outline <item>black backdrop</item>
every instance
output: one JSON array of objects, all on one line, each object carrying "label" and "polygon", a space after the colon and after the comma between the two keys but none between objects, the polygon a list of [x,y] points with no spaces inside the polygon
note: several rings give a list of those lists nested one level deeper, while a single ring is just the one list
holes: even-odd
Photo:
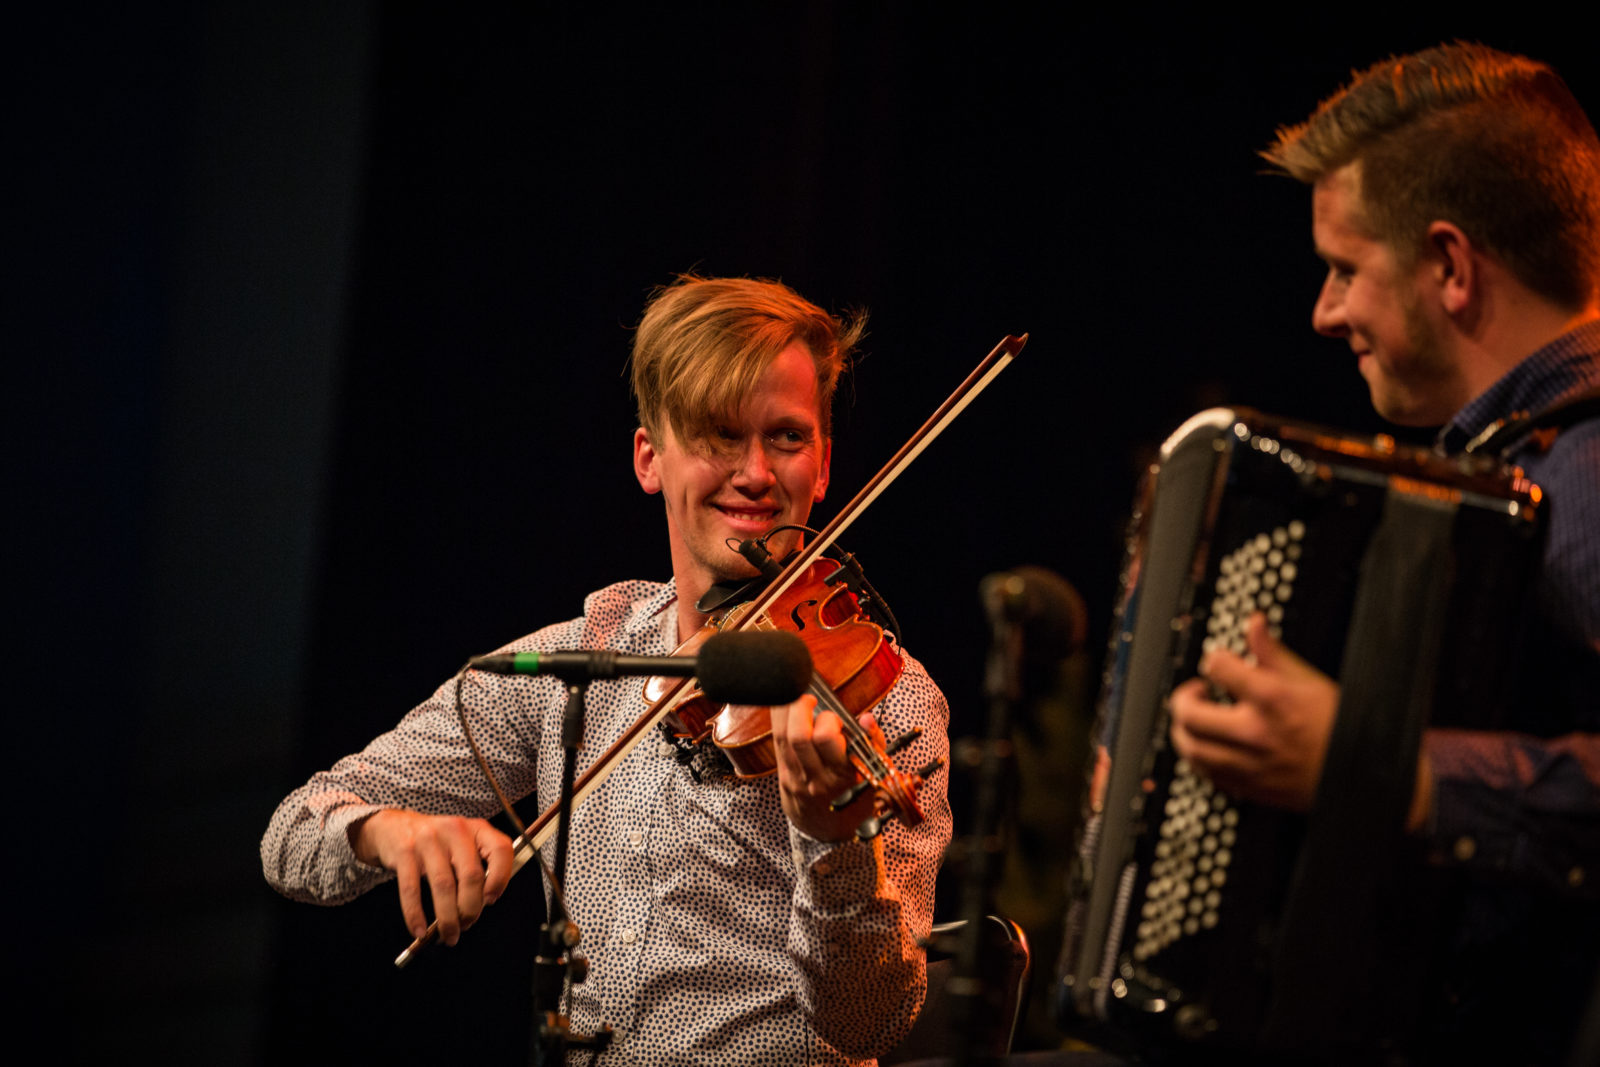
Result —
[{"label": "black backdrop", "polygon": [[259,881],[254,844],[279,796],[389,725],[470,654],[578,611],[583,593],[615,579],[668,573],[659,501],[639,493],[629,471],[628,333],[650,288],[685,270],[780,277],[824,305],[869,307],[872,336],[838,407],[831,515],[1004,332],[1032,332],[1027,351],[848,537],[954,706],[956,735],[977,731],[983,628],[974,591],[984,573],[1025,562],[1055,568],[1083,589],[1102,642],[1132,485],[1155,442],[1193,409],[1232,402],[1377,430],[1345,348],[1307,329],[1320,267],[1310,251],[1306,190],[1260,173],[1253,151],[1361,64],[1458,35],[1549,58],[1594,111],[1600,90],[1575,41],[1510,17],[1347,26],[1325,11],[1250,21],[1007,10],[938,15],[915,4],[693,5],[452,13],[409,6],[187,4],[151,16],[110,7],[34,16],[17,30],[12,121],[19,188],[5,302],[18,464],[16,688],[14,806],[33,849],[21,941],[43,1003],[76,1005],[68,1044],[226,1062],[449,1054],[504,1061],[520,1055],[535,884],[519,885],[462,947],[397,976],[387,963],[404,938],[390,890],[328,912],[280,901]]}]

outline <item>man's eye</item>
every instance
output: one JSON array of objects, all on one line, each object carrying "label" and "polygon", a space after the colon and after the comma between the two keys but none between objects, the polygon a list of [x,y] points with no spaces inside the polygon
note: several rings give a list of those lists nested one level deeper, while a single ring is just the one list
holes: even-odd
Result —
[{"label": "man's eye", "polygon": [[780,450],[792,452],[804,449],[809,443],[810,439],[808,435],[799,430],[786,429],[767,434],[767,438],[772,445]]}]

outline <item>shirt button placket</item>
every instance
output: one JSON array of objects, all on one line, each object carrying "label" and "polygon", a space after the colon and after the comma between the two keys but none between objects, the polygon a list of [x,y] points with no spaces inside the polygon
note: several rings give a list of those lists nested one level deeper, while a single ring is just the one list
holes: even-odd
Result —
[{"label": "shirt button placket", "polygon": [[[617,896],[609,938],[609,946],[615,958],[616,974],[633,976],[629,980],[636,986],[642,977],[644,941],[648,918],[648,887],[650,883],[645,844],[646,836],[642,829],[632,828],[619,832],[624,868],[629,874],[614,886]],[[637,1027],[643,1005],[635,1002],[630,1004],[624,1017],[629,1027]]]}]

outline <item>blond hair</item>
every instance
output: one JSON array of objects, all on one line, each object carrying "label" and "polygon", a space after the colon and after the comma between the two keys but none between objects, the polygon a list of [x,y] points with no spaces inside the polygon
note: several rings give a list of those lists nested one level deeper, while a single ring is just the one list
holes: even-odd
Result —
[{"label": "blond hair", "polygon": [[632,357],[632,389],[638,405],[638,420],[652,440],[660,441],[663,418],[682,443],[711,440],[718,421],[732,417],[778,355],[795,342],[804,346],[815,365],[820,424],[825,435],[831,434],[831,404],[841,372],[864,331],[865,315],[857,312],[838,319],[778,281],[740,278],[706,278],[684,275],[653,293],[635,334]]},{"label": "blond hair", "polygon": [[1420,253],[1431,221],[1452,221],[1476,243],[1496,256],[1526,287],[1566,308],[1585,307],[1600,289],[1600,139],[1563,80],[1546,64],[1476,44],[1458,42],[1375,63],[1322,103],[1305,123],[1279,129],[1276,141],[1260,154],[1278,170],[1310,185],[1348,164],[1359,163],[1362,214],[1375,235],[1408,261]]}]

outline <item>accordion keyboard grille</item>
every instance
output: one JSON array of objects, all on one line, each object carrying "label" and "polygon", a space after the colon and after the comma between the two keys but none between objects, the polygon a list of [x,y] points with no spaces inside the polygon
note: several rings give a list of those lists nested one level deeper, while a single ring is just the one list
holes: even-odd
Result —
[{"label": "accordion keyboard grille", "polygon": [[[1144,896],[1133,951],[1134,960],[1142,963],[1182,938],[1214,928],[1220,920],[1224,891],[1239,829],[1240,813],[1230,798],[1197,773],[1182,759],[1175,764]],[[1249,658],[1245,643],[1245,626],[1253,612],[1265,613],[1272,636],[1280,637],[1285,608],[1294,594],[1306,525],[1298,520],[1252,536],[1220,561],[1219,574],[1207,618],[1204,652],[1221,648]]]}]

